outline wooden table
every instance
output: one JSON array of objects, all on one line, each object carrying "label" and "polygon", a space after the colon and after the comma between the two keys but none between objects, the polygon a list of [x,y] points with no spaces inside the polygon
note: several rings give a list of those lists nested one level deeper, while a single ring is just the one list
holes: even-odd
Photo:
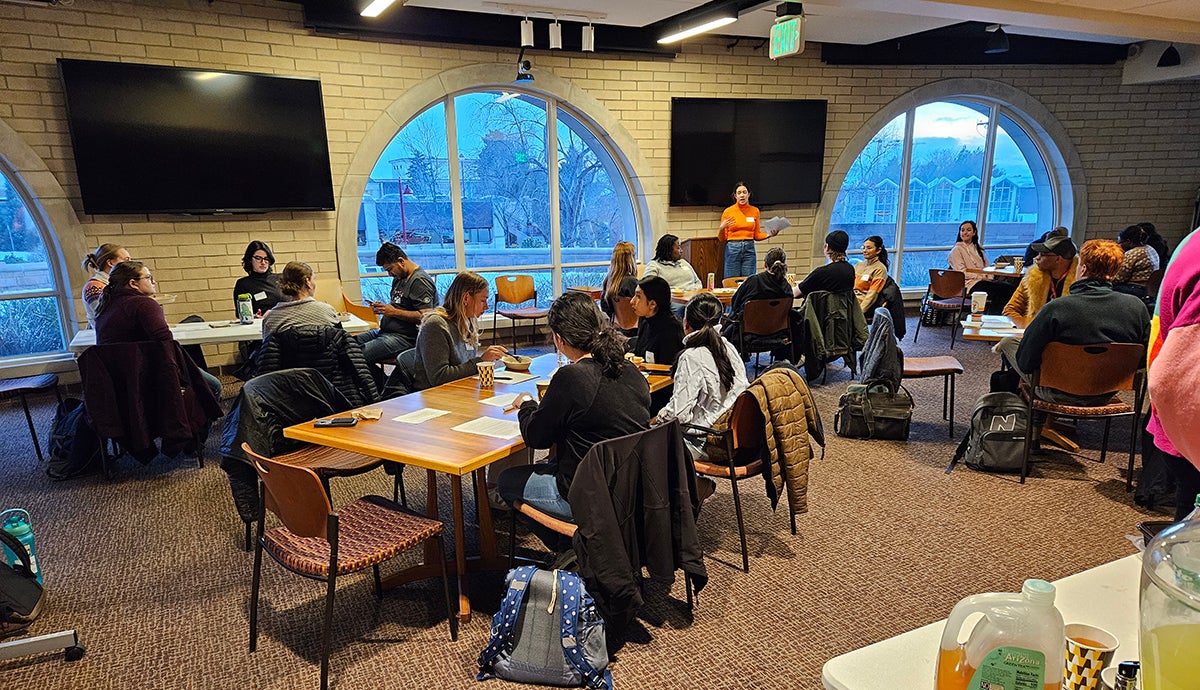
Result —
[{"label": "wooden table", "polygon": [[994,266],[988,266],[981,268],[966,268],[963,272],[978,275],[982,275],[988,278],[1020,278],[1024,273],[1027,268],[1023,266],[1022,270],[1018,271],[1015,266],[1011,264],[1003,268],[998,268]]},{"label": "wooden table", "polygon": [[584,286],[574,286],[567,288],[570,291],[581,292],[588,295],[594,300],[599,300],[603,294],[602,288],[597,286],[582,285]]},{"label": "wooden table", "polygon": [[[181,323],[171,327],[171,332],[175,340],[184,345],[199,345],[246,341],[258,341],[262,339],[262,319],[255,319],[251,324],[242,324],[225,319],[207,322]],[[96,344],[96,332],[92,329],[78,331],[70,343],[69,350],[78,353]],[[340,324],[347,331],[353,333],[369,330],[373,326],[353,315],[349,315],[348,319]],[[226,325],[213,327],[220,324]]]},{"label": "wooden table", "polygon": [[[1138,596],[1140,577],[1141,556],[1135,554],[1056,581],[1055,603],[1066,623],[1086,623],[1106,629],[1116,636],[1120,644],[1113,661],[1138,658]],[[945,621],[943,620],[836,657],[824,664],[821,681],[827,690],[884,690],[933,687],[937,655]],[[1021,583],[1013,581],[1009,589],[1019,590]],[[948,614],[954,603],[948,601],[944,609]]]},{"label": "wooden table", "polygon": [[997,342],[1006,337],[1019,337],[1023,335],[1024,329],[1016,325],[1009,317],[1000,315],[983,315],[981,322],[973,322],[968,319],[960,322],[963,340],[990,342]]},{"label": "wooden table", "polygon": [[[447,565],[457,573],[459,588],[459,618],[469,622],[471,614],[467,574],[472,571],[504,571],[509,561],[499,555],[484,474],[475,470],[527,449],[522,438],[501,439],[451,430],[456,426],[481,417],[516,420],[517,414],[479,401],[498,395],[527,392],[537,398],[536,382],[549,376],[558,366],[557,355],[549,354],[534,358],[530,371],[539,378],[519,383],[509,383],[499,380],[492,389],[481,389],[474,376],[454,381],[440,386],[367,406],[382,409],[382,419],[375,421],[364,421],[353,427],[314,427],[310,421],[284,429],[285,437],[359,453],[368,458],[380,458],[427,469],[427,515],[438,520],[436,472],[450,475],[452,494],[455,548],[455,561]],[[462,477],[473,472],[480,534],[480,555],[470,558],[466,556]],[[435,547],[427,543],[422,564],[389,576],[383,583],[389,587],[416,580],[441,576]],[[410,424],[394,421],[396,417],[426,409],[445,410],[446,414],[419,424]],[[647,380],[653,392],[671,384],[670,376],[650,375]]]}]

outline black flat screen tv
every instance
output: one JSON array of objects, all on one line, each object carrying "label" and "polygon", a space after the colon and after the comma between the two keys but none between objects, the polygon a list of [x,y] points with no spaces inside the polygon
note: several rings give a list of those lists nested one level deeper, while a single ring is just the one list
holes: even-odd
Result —
[{"label": "black flat screen tv", "polygon": [[171,213],[244,213],[283,210],[313,211],[334,209],[329,153],[320,83],[317,79],[136,64],[59,59],[69,124],[84,211],[89,214]]},{"label": "black flat screen tv", "polygon": [[733,203],[732,194],[738,181],[744,181],[752,192],[751,203],[757,206],[820,202],[823,169],[827,102],[822,100],[672,98],[672,113],[670,187],[669,201],[671,206],[727,206]]}]

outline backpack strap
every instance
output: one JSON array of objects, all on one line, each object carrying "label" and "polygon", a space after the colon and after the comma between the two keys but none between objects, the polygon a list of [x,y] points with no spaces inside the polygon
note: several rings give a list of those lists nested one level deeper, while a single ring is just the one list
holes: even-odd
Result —
[{"label": "backpack strap", "polygon": [[966,434],[958,446],[952,459],[945,471],[944,474],[950,474],[958,462],[964,457],[968,447],[972,432],[970,425],[969,426]]},{"label": "backpack strap", "polygon": [[489,644],[481,653],[478,662],[480,669],[476,679],[481,681],[497,677],[493,671],[496,658],[504,651],[511,651],[513,642],[514,633],[524,597],[534,574],[537,570],[536,566],[528,565],[513,569],[510,573],[508,588],[498,611],[494,616]]},{"label": "backpack strap", "polygon": [[614,690],[610,671],[606,668],[603,673],[594,668],[586,658],[584,651],[579,644],[578,631],[581,606],[584,593],[580,577],[576,574],[565,571],[555,571],[557,595],[562,604],[561,617],[561,628],[562,644],[565,658],[581,676],[585,687],[594,690]]}]

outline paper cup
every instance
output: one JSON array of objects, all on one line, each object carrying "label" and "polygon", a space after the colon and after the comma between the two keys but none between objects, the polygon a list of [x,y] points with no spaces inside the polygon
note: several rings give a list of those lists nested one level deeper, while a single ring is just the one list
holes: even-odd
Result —
[{"label": "paper cup", "polygon": [[1100,679],[1102,670],[1111,663],[1119,643],[1116,637],[1107,631],[1097,627],[1085,624],[1067,624],[1065,628],[1066,638],[1066,665],[1064,671],[1063,690],[1102,690]]},{"label": "paper cup", "polygon": [[476,365],[481,388],[490,388],[494,387],[494,378],[495,362],[480,362]]},{"label": "paper cup", "polygon": [[1019,274],[1023,270],[1024,264],[1024,258],[1018,258],[1013,260],[1013,264],[1015,272]]},{"label": "paper cup", "polygon": [[970,294],[971,302],[971,310],[973,314],[981,314],[985,311],[988,293],[980,292],[974,292]]},{"label": "paper cup", "polygon": [[543,398],[548,387],[550,382],[548,378],[545,380],[540,380],[535,383],[536,390],[538,397],[539,401]]}]

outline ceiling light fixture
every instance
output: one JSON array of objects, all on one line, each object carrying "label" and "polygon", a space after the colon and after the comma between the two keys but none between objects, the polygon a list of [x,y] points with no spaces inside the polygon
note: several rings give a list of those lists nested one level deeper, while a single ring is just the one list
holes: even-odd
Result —
[{"label": "ceiling light fixture", "polygon": [[989,33],[984,51],[985,54],[1000,54],[1008,52],[1010,48],[1009,38],[1000,25],[993,25],[986,28]]},{"label": "ceiling light fixture", "polygon": [[657,40],[658,44],[665,44],[674,43],[733,23],[737,21],[737,15],[721,15],[690,27],[662,37]]},{"label": "ceiling light fixture", "polygon": [[377,17],[394,3],[395,0],[373,0],[361,11],[360,15],[364,17],[368,17],[372,18]]},{"label": "ceiling light fixture", "polygon": [[581,50],[584,52],[595,52],[595,33],[594,28],[590,23],[583,26],[581,30]]},{"label": "ceiling light fixture", "polygon": [[517,74],[514,80],[515,83],[530,82],[534,81],[534,77],[531,72],[532,66],[530,61],[523,58],[525,47],[522,47],[519,53],[517,63]]},{"label": "ceiling light fixture", "polygon": [[1181,57],[1179,52],[1172,43],[1164,50],[1157,63],[1157,67],[1172,67],[1181,65]]},{"label": "ceiling light fixture", "polygon": [[554,22],[549,25],[549,48],[553,50],[558,49],[562,49],[562,27],[556,18]]},{"label": "ceiling light fixture", "polygon": [[534,46],[534,28],[533,21],[525,17],[520,24],[520,44],[522,48]]}]

